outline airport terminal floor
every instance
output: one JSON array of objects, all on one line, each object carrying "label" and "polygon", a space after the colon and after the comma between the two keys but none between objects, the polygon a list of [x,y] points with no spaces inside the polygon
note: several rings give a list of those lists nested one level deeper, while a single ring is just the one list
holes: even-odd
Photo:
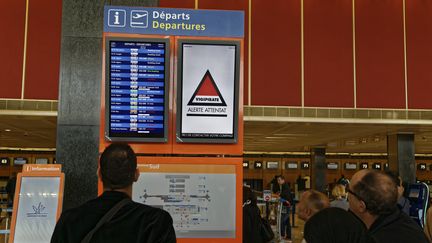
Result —
[{"label": "airport terminal floor", "polygon": [[[372,239],[379,243],[396,236],[392,243],[406,242],[398,234],[411,235],[414,243],[422,243],[432,232],[432,210],[428,210],[432,193],[432,110],[430,61],[432,57],[432,6],[428,1],[324,0],[91,0],[1,0],[2,32],[0,42],[0,242],[49,242],[59,219],[63,228],[71,211],[90,201],[100,203],[101,228],[85,230],[89,238],[102,239],[107,229],[115,231],[116,214],[136,207],[174,224],[161,234],[167,239],[175,234],[179,243],[256,243],[267,242],[324,243],[325,233],[341,230],[342,242],[355,243]],[[118,146],[122,153],[103,156],[111,146]],[[66,235],[61,228],[56,230],[58,239]],[[382,235],[385,230],[395,233],[390,236]],[[116,158],[122,154],[128,154],[127,158]]]}]

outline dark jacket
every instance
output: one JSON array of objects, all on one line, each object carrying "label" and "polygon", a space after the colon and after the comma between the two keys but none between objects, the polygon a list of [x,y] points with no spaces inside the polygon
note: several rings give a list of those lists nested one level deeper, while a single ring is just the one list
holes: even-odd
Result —
[{"label": "dark jacket", "polygon": [[[172,243],[176,242],[176,236],[172,224],[173,222],[171,216],[165,211],[142,204],[131,202],[125,206],[107,223],[94,233],[91,243],[100,242],[104,242],[121,243],[125,242],[132,243]],[[55,228],[51,241],[53,243],[78,243],[94,228],[97,223],[115,204],[123,199],[128,197],[125,193],[110,191],[104,193],[99,197],[86,203],[81,206],[63,212]]]},{"label": "dark jacket", "polygon": [[368,232],[370,239],[368,242],[379,243],[429,243],[424,233],[418,224],[407,215],[398,209],[395,209],[391,214],[387,215],[383,215],[378,218],[371,226]]},{"label": "dark jacket", "polygon": [[363,243],[365,240],[366,228],[363,223],[358,220],[352,213],[340,208],[326,208],[313,215],[306,223],[304,229],[304,237],[307,243]]},{"label": "dark jacket", "polygon": [[292,196],[289,184],[285,183],[281,185],[280,186],[280,197],[290,202],[291,204],[292,202]]},{"label": "dark jacket", "polygon": [[243,243],[262,243],[264,242],[262,238],[260,233],[261,225],[261,219],[260,212],[259,208],[251,203],[252,204],[248,204],[243,207]]},{"label": "dark jacket", "polygon": [[400,210],[408,215],[410,214],[410,202],[406,197],[402,196],[402,197],[398,199],[397,205]]}]

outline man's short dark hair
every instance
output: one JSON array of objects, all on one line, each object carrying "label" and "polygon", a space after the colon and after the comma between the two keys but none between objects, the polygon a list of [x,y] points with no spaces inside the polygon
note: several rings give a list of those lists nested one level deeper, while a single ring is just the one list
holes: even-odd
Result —
[{"label": "man's short dark hair", "polygon": [[391,170],[386,170],[384,173],[390,177],[394,182],[397,186],[400,186],[401,185],[401,181],[398,173]]},{"label": "man's short dark hair", "polygon": [[118,189],[125,188],[131,185],[134,181],[135,177],[135,173],[137,166],[137,159],[135,154],[131,147],[127,144],[123,143],[113,143],[106,148],[102,154],[100,160],[100,165],[101,179],[103,183],[104,188],[114,189]]},{"label": "man's short dark hair", "polygon": [[396,207],[397,203],[398,194],[396,185],[392,178],[382,172],[378,171],[369,171],[362,179],[353,186],[353,190],[366,205],[367,210],[374,215],[379,215],[388,214],[392,212]]},{"label": "man's short dark hair", "polygon": [[282,175],[278,175],[277,178],[279,178],[283,180],[285,180],[285,177]]}]

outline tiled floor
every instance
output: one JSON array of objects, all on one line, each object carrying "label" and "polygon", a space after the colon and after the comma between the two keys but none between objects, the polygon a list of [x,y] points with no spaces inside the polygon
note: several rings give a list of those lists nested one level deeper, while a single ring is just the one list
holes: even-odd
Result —
[{"label": "tiled floor", "polygon": [[[295,218],[295,227],[292,227],[292,243],[301,243],[303,237],[304,221],[301,220],[297,218],[297,215]],[[288,241],[280,240],[278,236],[276,234],[276,238],[273,242],[277,243],[281,242],[280,243],[284,242],[285,243],[290,241]],[[274,227],[275,229],[275,226]]]}]

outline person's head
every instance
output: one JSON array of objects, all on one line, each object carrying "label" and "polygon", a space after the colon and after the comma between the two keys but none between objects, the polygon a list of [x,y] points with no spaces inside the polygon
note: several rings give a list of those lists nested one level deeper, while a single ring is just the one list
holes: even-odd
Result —
[{"label": "person's head", "polygon": [[381,171],[371,170],[361,170],[354,174],[352,178],[351,184],[347,187],[350,210],[355,214],[369,227],[379,215],[383,215],[391,213],[396,207],[398,194],[395,182],[387,175]]},{"label": "person's head", "polygon": [[325,208],[329,207],[329,201],[328,197],[324,194],[318,191],[314,190],[308,190],[303,193],[299,202],[297,206],[298,217],[303,220],[306,221],[316,213]]},{"label": "person's head", "polygon": [[139,172],[137,169],[137,160],[136,156],[134,152],[130,146],[124,143],[113,143],[106,148],[102,154],[100,158],[100,162],[99,167],[98,174],[102,181],[105,190],[114,190],[127,188],[131,186],[133,182],[137,181],[139,176]]},{"label": "person's head", "polygon": [[277,178],[277,181],[279,185],[281,185],[285,183],[285,179],[283,175],[279,175]]},{"label": "person's head", "polygon": [[346,197],[346,195],[345,186],[341,184],[337,184],[337,186],[336,184],[332,191],[332,195],[337,199],[347,198]]},{"label": "person's head", "polygon": [[243,186],[243,203],[247,202],[248,200],[252,203],[250,204],[256,205],[257,201],[257,199],[255,195],[251,189],[247,186]]},{"label": "person's head", "polygon": [[398,198],[402,197],[404,193],[404,187],[403,187],[401,178],[398,173],[395,172],[390,170],[386,170],[385,173],[385,174],[389,176],[397,186],[398,192]]}]

